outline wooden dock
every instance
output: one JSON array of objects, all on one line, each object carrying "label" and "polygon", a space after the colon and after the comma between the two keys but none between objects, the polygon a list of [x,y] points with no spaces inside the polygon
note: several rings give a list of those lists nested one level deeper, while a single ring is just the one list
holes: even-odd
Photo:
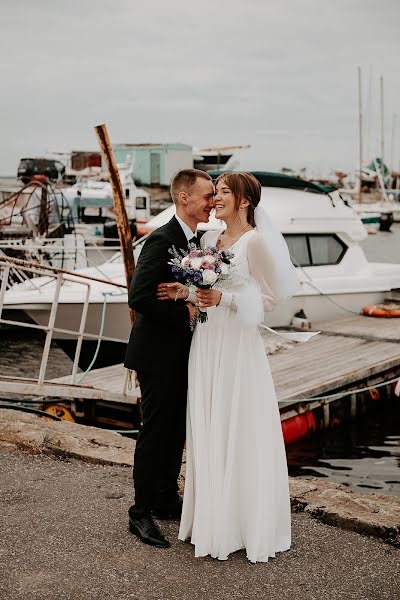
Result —
[{"label": "wooden dock", "polygon": [[[324,418],[329,420],[329,403],[337,398],[319,399],[318,397],[346,390],[356,390],[365,386],[372,386],[400,376],[400,319],[373,318],[359,315],[337,320],[317,323],[321,333],[306,343],[284,342],[280,350],[277,336],[262,330],[262,335],[267,354],[272,345],[278,345],[278,350],[268,356],[276,389],[282,421],[324,405]],[[127,411],[129,405],[136,404],[141,392],[133,382],[131,389],[125,387],[127,371],[121,364],[90,371],[78,385],[72,385],[70,376],[47,380],[40,386],[26,380],[17,383],[15,378],[0,377],[0,390],[27,394],[31,396],[48,396],[68,400],[80,399],[86,402],[117,408]]]},{"label": "wooden dock", "polygon": [[[102,393],[101,399],[107,401],[131,404],[136,403],[140,392],[139,388],[135,386],[135,378],[133,373],[132,376],[131,386],[125,390],[125,382],[128,372],[122,364],[112,366],[95,369],[86,374],[81,382],[81,385],[92,390],[92,393],[95,394],[97,390]],[[56,378],[51,380],[52,384],[61,385],[70,384],[71,376]]]},{"label": "wooden dock", "polygon": [[[280,350],[268,357],[275,384],[278,399],[281,408],[298,404],[300,399],[311,399],[316,396],[333,393],[347,387],[360,386],[367,382],[381,381],[383,376],[400,376],[400,319],[384,319],[361,316],[353,316],[339,320],[320,322],[317,328],[322,332],[307,343],[290,343],[289,347]],[[84,379],[82,383],[86,386],[106,392],[111,401],[136,402],[136,397],[139,393],[138,389],[132,391],[129,396],[121,396],[121,390],[126,372],[122,364],[91,371]],[[263,330],[262,337],[267,350],[274,335]],[[51,381],[55,383],[68,383],[68,378],[59,378]]]},{"label": "wooden dock", "polygon": [[278,399],[283,406],[283,401],[292,401],[294,405],[301,398],[308,398],[333,393],[345,387],[356,386],[373,379],[381,379],[384,374],[400,375],[400,319],[389,319],[368,317],[359,315],[337,320],[317,323],[321,334],[310,341],[278,352],[269,357],[270,364],[277,392]]}]

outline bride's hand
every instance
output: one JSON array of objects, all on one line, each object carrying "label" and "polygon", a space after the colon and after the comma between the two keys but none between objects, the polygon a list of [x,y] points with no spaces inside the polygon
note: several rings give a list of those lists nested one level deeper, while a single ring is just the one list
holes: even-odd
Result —
[{"label": "bride's hand", "polygon": [[200,288],[196,292],[196,296],[198,300],[198,308],[205,308],[214,306],[218,306],[220,302],[222,294],[221,290],[209,289],[205,290]]},{"label": "bride's hand", "polygon": [[158,300],[184,300],[188,297],[189,293],[189,287],[185,286],[178,282],[173,282],[171,283],[160,283],[158,286],[156,296]]}]

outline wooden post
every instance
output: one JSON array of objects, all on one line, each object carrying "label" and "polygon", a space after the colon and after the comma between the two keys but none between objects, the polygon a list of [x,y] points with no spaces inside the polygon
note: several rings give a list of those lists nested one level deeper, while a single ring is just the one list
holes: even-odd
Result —
[{"label": "wooden post", "polygon": [[326,400],[323,405],[323,425],[324,429],[327,429],[329,427],[330,421],[330,407],[328,402],[327,404]]},{"label": "wooden post", "polygon": [[[106,125],[102,124],[95,127],[96,132],[104,159],[106,163],[113,192],[113,200],[116,218],[116,222],[124,265],[127,285],[129,289],[133,276],[135,268],[132,244],[132,238],[125,206],[125,200],[111,144],[109,138]],[[131,321],[134,322],[134,313],[130,310]]]},{"label": "wooden post", "polygon": [[354,392],[352,395],[351,393],[351,416],[353,419],[356,415],[357,411],[357,396]]}]

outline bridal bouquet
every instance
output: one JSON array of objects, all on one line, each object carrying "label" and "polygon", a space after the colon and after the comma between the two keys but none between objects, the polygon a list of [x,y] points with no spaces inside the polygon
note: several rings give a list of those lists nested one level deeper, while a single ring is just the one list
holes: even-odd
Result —
[{"label": "bridal bouquet", "polygon": [[[225,280],[229,277],[230,266],[234,253],[227,251],[220,251],[211,245],[201,249],[194,244],[189,244],[188,248],[190,252],[179,251],[173,246],[169,251],[173,257],[169,263],[172,267],[172,271],[176,279],[189,286],[193,285],[199,288],[208,289],[212,287],[218,282]],[[198,315],[196,320],[202,323],[207,321],[207,313],[205,309],[199,309]]]}]

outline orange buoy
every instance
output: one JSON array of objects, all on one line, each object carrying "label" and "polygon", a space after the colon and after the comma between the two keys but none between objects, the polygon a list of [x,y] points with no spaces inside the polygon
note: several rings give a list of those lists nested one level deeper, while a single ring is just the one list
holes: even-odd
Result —
[{"label": "orange buoy", "polygon": [[379,389],[373,388],[369,390],[369,393],[373,401],[374,400],[380,400],[380,394],[378,390]]},{"label": "orange buoy", "polygon": [[398,318],[400,317],[400,304],[379,304],[367,306],[362,308],[362,314],[375,317]]},{"label": "orange buoy", "polygon": [[[44,408],[44,412],[58,417],[63,420],[71,422],[76,422],[71,412],[65,405],[61,404],[53,403],[55,404],[51,404]],[[43,419],[49,420],[47,417],[43,416]]]},{"label": "orange buoy", "polygon": [[314,412],[308,410],[307,412],[285,420],[281,421],[283,435],[285,444],[291,444],[305,437],[310,433],[317,429],[317,425]]}]

